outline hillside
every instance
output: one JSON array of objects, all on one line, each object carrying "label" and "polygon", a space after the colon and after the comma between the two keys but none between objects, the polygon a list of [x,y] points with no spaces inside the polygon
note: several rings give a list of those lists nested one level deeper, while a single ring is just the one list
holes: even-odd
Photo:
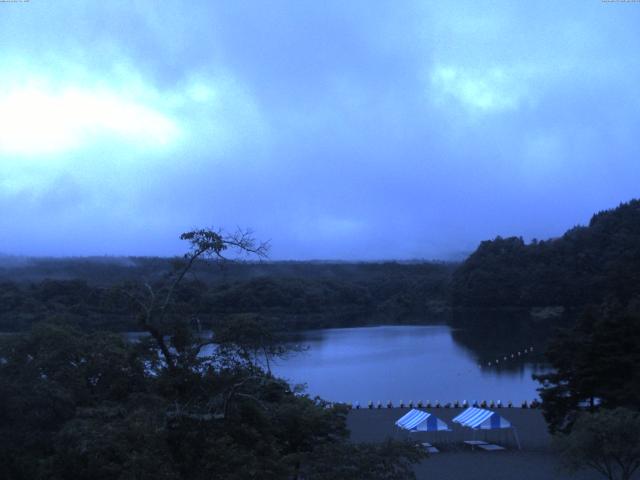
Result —
[{"label": "hillside", "polygon": [[562,237],[544,241],[534,241],[527,244],[519,237],[501,238],[482,242],[478,248],[453,274],[451,293],[453,305],[459,307],[539,307],[556,305],[569,308],[602,303],[606,301],[625,305],[632,301],[640,299],[640,200],[632,200],[613,209],[600,212],[594,215],[587,226],[578,226],[567,231]]},{"label": "hillside", "polygon": [[[441,321],[448,302],[448,284],[455,264],[414,262],[410,263],[386,262],[374,263],[276,262],[251,262],[227,263],[223,266],[203,261],[195,266],[192,273],[179,290],[174,307],[176,315],[197,316],[206,326],[217,318],[237,314],[258,314],[277,320],[286,329],[314,328],[356,325],[366,323],[397,323],[417,319],[421,321]],[[148,283],[159,288],[171,268],[171,258],[110,258],[14,259],[8,258],[0,267],[0,331],[26,330],[35,321],[53,317],[70,319],[84,327],[129,330],[138,328],[127,297],[122,292],[122,285]]]}]

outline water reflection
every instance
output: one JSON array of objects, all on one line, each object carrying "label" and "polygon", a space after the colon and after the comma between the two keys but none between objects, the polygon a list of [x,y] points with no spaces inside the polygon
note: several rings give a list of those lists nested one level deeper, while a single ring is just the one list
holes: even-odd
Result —
[{"label": "water reflection", "polygon": [[[296,384],[307,384],[309,393],[329,400],[365,403],[369,401],[429,401],[433,402],[498,400],[517,403],[537,398],[538,383],[532,380],[531,374],[548,371],[543,356],[547,340],[557,322],[532,322],[530,318],[521,319],[515,314],[482,314],[474,313],[454,318],[454,326],[392,326],[315,330],[292,335],[293,344],[307,346],[306,350],[275,361],[272,366],[274,373]],[[129,338],[134,339],[141,334],[130,333]]]},{"label": "water reflection", "polygon": [[[307,383],[309,394],[318,395],[329,400],[351,402],[428,400],[445,402],[459,400],[498,400],[519,402],[536,398],[538,384],[531,379],[531,374],[545,369],[534,356],[522,355],[497,367],[486,367],[487,359],[506,353],[519,341],[524,342],[527,337],[519,339],[504,334],[514,333],[514,329],[502,331],[496,330],[482,334],[478,329],[453,329],[447,326],[385,326],[345,329],[332,329],[309,332],[302,341],[309,346],[308,351],[278,362],[273,369],[275,373],[295,383]],[[542,350],[541,341],[537,346]],[[526,331],[518,333],[530,334]]]},{"label": "water reflection", "polygon": [[538,365],[541,369],[545,365],[544,351],[546,350],[548,341],[557,329],[568,326],[573,320],[568,317],[543,320],[535,320],[526,312],[519,310],[510,311],[500,310],[488,310],[484,311],[464,311],[454,313],[452,320],[453,325],[452,336],[456,342],[471,352],[480,364],[486,367],[490,362],[492,367],[505,371],[516,370],[522,370],[524,364]]}]

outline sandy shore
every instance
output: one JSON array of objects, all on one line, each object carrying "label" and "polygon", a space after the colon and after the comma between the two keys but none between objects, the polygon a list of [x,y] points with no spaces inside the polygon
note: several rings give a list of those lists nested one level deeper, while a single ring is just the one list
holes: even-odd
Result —
[{"label": "sandy shore", "polygon": [[[425,409],[445,421],[453,428],[453,432],[425,433],[410,434],[396,428],[393,423],[409,409],[391,408],[393,409],[359,409],[350,411],[347,421],[353,441],[364,442],[377,442],[389,437],[400,439],[411,438],[421,442],[428,441],[441,447],[441,453],[435,454],[416,467],[417,479],[442,480],[570,480],[595,480],[601,478],[598,474],[586,471],[571,475],[559,469],[558,459],[550,447],[550,439],[544,419],[540,410],[513,408],[494,409],[511,422],[515,427],[523,450],[518,450],[513,434],[509,431],[476,432],[475,439],[484,440],[507,447],[507,450],[494,452],[473,451],[461,441],[474,439],[474,432],[451,423],[451,419],[460,413],[463,409]],[[640,478],[638,474],[634,478]]]}]

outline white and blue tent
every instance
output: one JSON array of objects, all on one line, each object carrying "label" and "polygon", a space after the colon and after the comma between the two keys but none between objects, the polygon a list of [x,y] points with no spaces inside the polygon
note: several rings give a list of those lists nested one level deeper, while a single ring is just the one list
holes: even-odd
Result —
[{"label": "white and blue tent", "polygon": [[470,407],[454,418],[452,421],[466,427],[485,430],[507,428],[512,428],[511,423],[496,412],[480,408]]},{"label": "white and blue tent", "polygon": [[415,409],[413,409],[396,421],[395,425],[400,428],[413,432],[427,432],[450,431],[450,429],[446,423],[430,413]]},{"label": "white and blue tent", "polygon": [[475,430],[512,429],[518,448],[520,448],[519,440],[514,426],[506,419],[496,412],[476,407],[470,407],[454,418],[452,421],[461,425]]}]

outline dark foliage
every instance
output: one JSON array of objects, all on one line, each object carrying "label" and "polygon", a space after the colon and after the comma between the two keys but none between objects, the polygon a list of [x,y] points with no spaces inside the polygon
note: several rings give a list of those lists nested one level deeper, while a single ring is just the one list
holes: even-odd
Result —
[{"label": "dark foliage", "polygon": [[455,306],[480,307],[529,307],[556,305],[567,307],[580,307],[591,304],[598,305],[605,301],[615,301],[625,304],[640,297],[640,200],[633,200],[612,210],[604,211],[594,215],[587,227],[576,227],[568,231],[560,238],[544,241],[533,241],[526,245],[522,238],[497,238],[492,241],[484,241],[453,275],[452,286],[452,301]]},{"label": "dark foliage", "polygon": [[[413,321],[418,318],[436,321],[445,319],[447,314],[447,291],[452,265],[431,263],[407,264],[388,263],[374,264],[254,263],[228,263],[222,268],[210,264],[207,259],[193,266],[187,277],[176,287],[171,303],[172,314],[187,318],[197,318],[205,328],[228,315],[259,314],[274,326],[289,330],[374,323]],[[56,278],[63,272],[81,276],[82,280],[57,279],[22,282],[3,281],[0,285],[0,331],[11,332],[28,330],[32,323],[56,317],[73,322],[81,328],[90,330],[103,329],[125,331],[139,330],[137,319],[132,314],[131,302],[116,285],[101,279],[107,264],[67,260],[49,261],[44,268],[39,261],[34,260],[34,266],[28,268],[32,278],[38,278],[33,272],[46,272]],[[166,260],[132,259],[133,266],[113,266],[134,276],[127,282],[131,289],[142,287],[146,283],[158,290],[172,272]],[[19,270],[7,269],[7,275],[12,272],[19,279]]]},{"label": "dark foliage", "polygon": [[577,420],[570,434],[555,436],[555,446],[560,452],[564,467],[571,472],[588,468],[594,470],[609,480],[630,480],[640,466],[640,413],[622,408],[611,410],[602,410],[596,413],[582,413]]},{"label": "dark foliage", "polygon": [[[132,283],[119,287],[111,297],[118,309],[135,317],[138,327],[149,335],[131,344],[118,334],[97,332],[87,333],[58,321],[35,323],[29,333],[7,334],[0,337],[0,477],[10,480],[69,479],[183,479],[196,480],[293,479],[310,470],[315,451],[332,446],[361,449],[354,459],[345,456],[331,465],[341,471],[377,464],[384,466],[385,477],[372,471],[368,478],[412,478],[411,464],[423,458],[411,450],[393,446],[379,451],[371,447],[355,447],[347,443],[346,408],[304,395],[262,368],[261,361],[287,353],[282,338],[262,319],[253,315],[234,316],[230,321],[211,323],[212,332],[203,332],[196,317],[202,284],[182,282],[201,258],[220,258],[228,249],[262,256],[267,248],[242,231],[232,235],[205,229],[188,232],[180,236],[192,247],[174,269],[155,282]],[[63,316],[73,314],[80,304],[100,306],[103,298],[84,282],[45,282],[28,297],[38,299],[48,318],[47,308],[59,309]],[[4,290],[7,297],[20,297],[20,290],[9,284]]]},{"label": "dark foliage", "polygon": [[[225,353],[182,361],[173,370],[164,366],[157,348],[149,348],[144,342],[129,344],[117,335],[105,333],[85,333],[64,325],[47,323],[34,325],[32,332],[3,336],[0,346],[0,477],[9,480],[68,479],[290,479],[305,471],[315,471],[319,468],[317,452],[358,450],[358,455],[350,458],[344,454],[331,460],[329,467],[338,471],[364,471],[364,465],[371,465],[372,475],[357,478],[412,478],[411,464],[423,458],[410,449],[396,447],[360,447],[346,443],[345,408],[293,392],[286,383]],[[384,465],[382,472],[397,472],[392,476],[372,471],[375,465]],[[305,478],[330,478],[313,474]]]},{"label": "dark foliage", "polygon": [[607,408],[626,407],[636,410],[640,409],[640,320],[639,316],[622,312],[599,312],[585,314],[573,328],[562,331],[554,339],[547,352],[547,357],[555,370],[551,373],[536,377],[542,384],[540,391],[545,416],[552,431],[569,431],[581,409],[594,411],[601,407]]},{"label": "dark foliage", "polygon": [[[362,480],[392,480],[415,479],[413,464],[427,457],[427,453],[425,449],[414,443],[388,440],[380,444],[350,444],[346,445],[326,444],[314,451],[307,459],[304,470],[304,478],[311,480],[332,480],[339,479]],[[397,460],[402,457],[402,461]]]}]

